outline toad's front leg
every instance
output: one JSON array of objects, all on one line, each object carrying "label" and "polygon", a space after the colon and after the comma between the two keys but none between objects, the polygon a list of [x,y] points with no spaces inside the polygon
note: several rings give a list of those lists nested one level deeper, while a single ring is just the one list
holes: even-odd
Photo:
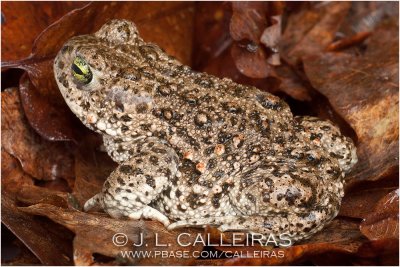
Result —
[{"label": "toad's front leg", "polygon": [[103,186],[102,192],[96,195],[87,201],[84,206],[85,212],[98,205],[102,208],[111,216],[115,218],[126,216],[133,219],[137,219],[144,218],[158,220],[166,226],[170,225],[167,217],[160,212],[149,205],[152,201],[156,199],[164,189],[170,180],[177,173],[178,158],[175,152],[169,145],[164,143],[160,140],[151,139],[143,141],[137,145],[136,154],[126,161],[121,164],[117,169],[113,171],[106,181]]}]

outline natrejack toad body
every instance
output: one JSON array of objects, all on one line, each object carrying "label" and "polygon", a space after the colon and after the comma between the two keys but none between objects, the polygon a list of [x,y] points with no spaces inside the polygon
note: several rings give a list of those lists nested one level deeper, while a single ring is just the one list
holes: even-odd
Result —
[{"label": "natrejack toad body", "polygon": [[220,79],[210,75],[193,71],[165,53],[158,46],[142,41],[133,23],[125,20],[112,20],[94,34],[73,37],[62,48],[54,61],[54,72],[60,90],[70,108],[85,125],[103,136],[105,148],[110,156],[121,165],[105,181],[102,191],[86,202],[85,211],[99,205],[112,217],[147,218],[160,221],[170,229],[186,226],[216,225],[221,231],[236,230],[264,234],[290,233],[294,241],[306,238],[319,230],[337,214],[343,195],[344,174],[357,162],[356,149],[351,140],[341,135],[339,129],[330,122],[311,117],[293,117],[288,105],[277,97],[252,87],[237,84],[229,79]]}]

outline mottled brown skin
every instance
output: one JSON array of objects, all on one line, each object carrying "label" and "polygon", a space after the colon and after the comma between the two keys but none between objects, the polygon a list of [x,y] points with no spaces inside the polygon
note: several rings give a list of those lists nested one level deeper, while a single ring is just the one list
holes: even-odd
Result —
[{"label": "mottled brown skin", "polygon": [[[205,73],[197,73],[166,54],[156,45],[143,42],[134,24],[123,20],[112,20],[94,34],[74,37],[65,44],[55,60],[54,67],[55,76],[61,92],[71,109],[87,127],[103,135],[107,152],[120,165],[105,182],[102,192],[96,195],[85,204],[85,211],[97,205],[114,217],[147,218],[159,220],[170,229],[186,226],[217,225],[221,231],[240,230],[264,234],[290,233],[294,241],[307,238],[320,229],[337,215],[343,195],[344,174],[358,161],[352,140],[341,135],[337,127],[328,122],[309,117],[294,117],[286,103],[277,97],[252,87],[237,84],[229,79],[220,79]],[[79,83],[71,73],[71,65],[76,56],[84,57],[94,75],[89,84]]]}]

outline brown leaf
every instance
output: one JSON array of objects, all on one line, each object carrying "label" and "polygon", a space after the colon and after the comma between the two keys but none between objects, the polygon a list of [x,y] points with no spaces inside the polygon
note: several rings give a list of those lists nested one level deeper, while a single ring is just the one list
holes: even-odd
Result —
[{"label": "brown leaf", "polygon": [[138,27],[140,34],[146,41],[156,43],[169,53],[187,64],[190,62],[191,18],[193,12],[191,3],[181,3],[177,2],[173,3],[163,2],[144,3],[136,2],[108,2],[98,3],[94,2],[82,8],[71,11],[55,24],[49,26],[35,41],[33,51],[35,58],[48,57],[54,57],[64,43],[73,36],[78,35],[92,33],[96,31],[105,23],[113,18],[126,19],[133,21]]},{"label": "brown leaf", "polygon": [[[196,51],[194,58],[194,69],[206,72],[221,78],[228,77],[239,83],[251,85],[255,86],[262,90],[275,93],[279,93],[278,87],[280,83],[278,78],[272,77],[265,79],[252,79],[242,74],[236,67],[230,52],[236,44],[232,44],[233,41],[229,33],[230,18],[231,16],[230,4],[225,3],[205,2],[196,3],[196,13],[194,51]],[[298,89],[298,84],[294,85],[285,83],[285,92],[292,92]],[[240,50],[239,53],[243,55],[243,64],[247,64],[250,59],[245,57],[247,53]],[[266,59],[262,59],[261,64],[265,64]],[[304,92],[301,92],[297,95],[300,95]],[[297,91],[292,94],[296,95]],[[250,57],[253,57],[250,52]]]},{"label": "brown leaf", "polygon": [[[158,234],[161,243],[172,243],[171,247],[161,248],[170,254],[185,249],[176,244],[177,235],[188,232],[192,243],[197,234],[204,235],[211,234],[211,239],[218,241],[222,238],[224,244],[232,242],[232,233],[222,233],[210,226],[205,232],[189,228],[178,231],[168,231],[160,224],[154,221],[113,219],[102,212],[82,213],[79,209],[87,199],[100,191],[103,182],[116,165],[105,153],[99,151],[100,136],[78,127],[82,126],[68,109],[55,86],[52,71],[52,59],[62,43],[72,35],[95,31],[110,16],[132,16],[146,40],[152,40],[172,51],[189,63],[192,44],[191,16],[193,4],[181,3],[95,3],[73,12],[54,24],[39,37],[32,57],[23,62],[10,64],[28,70],[30,76],[21,78],[21,102],[14,91],[2,92],[2,144],[2,193],[3,222],[44,264],[111,265],[180,265],[184,264],[209,265],[267,265],[312,264],[316,265],[349,264],[377,264],[392,265],[398,263],[398,194],[395,202],[389,203],[394,194],[386,196],[394,187],[374,187],[375,183],[361,189],[354,187],[346,193],[340,215],[353,218],[337,218],[322,231],[307,240],[288,248],[274,248],[258,246],[234,247],[218,245],[203,248],[202,244],[188,247],[189,252],[205,250],[224,252],[231,250],[245,256],[261,251],[271,256],[260,258],[185,259],[172,257],[138,258],[123,258],[120,250],[151,251],[161,250],[156,246],[154,234]],[[290,64],[294,64],[304,59],[305,69],[313,86],[325,95],[335,109],[357,132],[360,162],[349,181],[374,180],[386,177],[392,180],[397,179],[398,154],[398,134],[397,109],[398,97],[390,86],[394,86],[398,94],[398,60],[398,37],[395,24],[386,23],[366,40],[367,50],[359,54],[321,53],[331,42],[337,27],[343,27],[343,17],[349,14],[346,3],[322,3],[289,17],[290,34],[296,38],[293,43],[287,38],[284,46],[294,57]],[[294,65],[284,64],[267,71],[276,76],[260,79],[252,79],[240,73],[234,65],[239,62],[243,69],[257,71],[265,67],[262,58],[268,64],[269,49],[261,49],[264,45],[270,48],[277,38],[268,29],[272,24],[270,15],[266,15],[267,28],[257,27],[237,28],[236,32],[248,38],[261,34],[254,43],[238,42],[234,46],[245,44],[232,60],[230,53],[232,44],[222,26],[229,21],[229,11],[207,2],[203,7],[209,14],[207,27],[211,27],[208,38],[202,50],[206,56],[198,66],[210,73],[231,77],[238,82],[254,85],[264,90],[276,93],[280,90],[298,100],[311,102],[297,105],[300,112],[307,112],[307,105],[318,105],[332,114],[326,102],[316,104],[315,92],[308,92],[308,81]],[[68,154],[66,161],[75,180],[69,178],[70,186],[74,184],[73,195],[58,190],[48,190],[57,186],[46,183],[44,188],[33,185],[33,175],[49,175],[49,163],[56,160],[56,156]],[[52,148],[52,144],[32,131],[21,109],[21,103],[30,124],[45,138],[53,140],[75,140],[79,148],[64,145],[62,150]],[[117,247],[112,244],[113,234],[123,231],[129,238],[129,245]],[[138,241],[142,232],[149,247],[133,247],[132,242]],[[255,18],[244,14],[241,23],[249,27]],[[258,44],[258,50],[253,53],[245,51],[253,44]],[[272,38],[259,43],[263,33]],[[25,205],[18,210],[15,200]],[[366,218],[360,227],[359,218]],[[252,4],[235,3],[239,6]],[[41,180],[36,185],[45,185]],[[32,162],[40,165],[35,168]],[[56,179],[55,183],[65,180]],[[60,247],[51,247],[55,243]]]},{"label": "brown leaf", "polygon": [[5,227],[2,230],[2,256],[1,263],[4,265],[20,266],[33,265],[40,265],[41,263],[39,259],[17,238]]},{"label": "brown leaf", "polygon": [[301,101],[310,101],[312,100],[310,91],[305,85],[298,75],[286,64],[283,64],[279,66],[275,66],[274,70],[276,74],[276,76],[280,81],[279,90],[285,93],[295,99]]},{"label": "brown leaf", "polygon": [[287,265],[314,259],[315,255],[320,255],[326,253],[339,253],[343,254],[356,253],[363,242],[363,238],[358,228],[358,223],[353,222],[341,219],[335,219],[332,223],[327,226],[323,231],[316,234],[309,240],[303,242],[303,244],[298,244],[290,247],[272,248],[261,247],[260,245],[256,244],[252,246],[243,247],[239,246],[234,247],[230,246],[219,246],[213,247],[221,251],[231,252],[230,254],[236,253],[245,257],[229,259],[223,261],[223,265]]},{"label": "brown leaf", "polygon": [[258,43],[261,36],[264,30],[268,26],[267,17],[267,13],[268,3],[264,2],[232,2],[232,8],[233,12],[230,24],[230,33],[232,37],[235,41],[248,40],[254,43]]},{"label": "brown leaf", "polygon": [[301,61],[303,57],[317,54],[325,49],[334,39],[335,35],[351,6],[351,2],[322,2],[317,4],[316,4],[310,9],[303,9],[296,14],[289,17],[285,31],[283,33],[281,41],[281,55],[288,62],[294,66],[298,65]]},{"label": "brown leaf", "polygon": [[[278,16],[272,16],[273,24],[265,29],[262,34],[260,38],[260,42],[266,46],[266,47],[271,49],[274,52],[278,52],[278,46],[280,41],[281,35],[281,30],[282,26],[281,24],[282,20],[282,16],[280,15],[276,15]],[[279,62],[274,62],[270,64],[272,65],[280,65],[280,60]]]},{"label": "brown leaf", "polygon": [[193,55],[193,62],[192,67],[196,70],[203,70],[213,58],[217,58],[229,48],[232,42],[232,38],[230,37],[229,30],[230,19],[232,14],[230,4],[225,2],[213,2],[201,1],[196,3],[196,8],[194,30],[196,33],[194,36],[193,51],[197,51]]},{"label": "brown leaf", "polygon": [[19,238],[32,253],[45,265],[70,265],[72,262],[72,251],[70,243],[72,238],[69,232],[51,222],[28,215],[18,210],[16,204],[16,196],[19,192],[21,186],[28,186],[32,188],[33,182],[31,178],[24,173],[17,160],[2,149],[2,192],[1,196],[2,222],[15,236]]},{"label": "brown leaf", "polygon": [[393,16],[397,18],[399,14],[398,11],[399,7],[398,2],[382,1],[381,2],[375,1],[361,1],[357,2],[351,2],[352,7],[351,8],[339,31],[340,32],[340,36],[345,38],[360,33],[371,33],[383,20],[389,16]]},{"label": "brown leaf", "polygon": [[[59,93],[55,91],[52,90],[45,92],[36,89],[27,74],[26,72],[21,78],[19,87],[21,100],[25,115],[33,129],[35,129],[38,134],[47,140],[58,141],[78,140],[78,137],[83,130],[83,126],[70,110]],[[46,61],[47,66],[45,74],[38,75],[35,79],[45,79],[48,81],[52,81],[52,66],[50,66],[51,61]],[[44,88],[51,89],[51,84]],[[32,75],[37,76],[36,72]],[[48,99],[52,99],[53,101],[48,101]],[[53,95],[56,92],[58,95]]]},{"label": "brown leaf", "polygon": [[[245,75],[252,78],[263,78],[274,75],[273,65],[279,65],[280,63],[277,44],[280,38],[280,33],[281,25],[279,16],[282,12],[283,7],[283,3],[279,2],[275,3],[257,2],[232,2],[232,16],[230,26],[230,32],[232,37],[236,42],[231,49],[231,53],[238,70]],[[264,48],[269,48],[268,50]]]},{"label": "brown leaf", "polygon": [[341,39],[332,43],[327,47],[327,51],[336,51],[344,49],[348,47],[356,45],[361,43],[367,38],[370,36],[371,32],[361,32],[359,33],[358,33],[349,37]]},{"label": "brown leaf", "polygon": [[[3,148],[1,150],[1,176],[3,177],[1,185],[2,185],[2,190],[11,194],[11,195],[15,195],[19,191],[22,186],[27,185],[33,185],[33,181],[31,177],[23,172],[21,169],[20,164],[17,159],[10,154]],[[1,98],[4,99],[4,97]]]},{"label": "brown leaf", "polygon": [[333,252],[329,252],[319,255],[313,256],[313,263],[317,265],[337,265],[341,266],[343,265],[354,266],[354,265],[358,266],[373,265],[378,266],[382,265],[385,266],[398,265],[399,257],[399,250],[398,239],[380,239],[382,240],[368,241],[364,242],[358,249],[355,254],[340,254]]},{"label": "brown leaf", "polygon": [[1,43],[1,57],[3,61],[17,60],[23,58],[28,57],[31,52],[33,43],[37,36],[50,24],[72,9],[85,5],[88,2],[80,2],[76,1],[72,2],[62,1],[56,3],[54,2],[14,2],[11,1],[2,3],[2,17],[1,30],[2,34]]},{"label": "brown leaf", "polygon": [[210,60],[207,66],[201,71],[203,71],[221,78],[225,77],[229,77],[234,81],[241,84],[245,84],[257,87],[261,90],[273,93],[279,93],[279,88],[280,82],[278,78],[272,77],[268,77],[264,79],[252,79],[246,76],[239,72],[235,65],[234,61],[230,54],[230,49],[228,49],[219,56]]},{"label": "brown leaf", "polygon": [[268,76],[273,76],[275,75],[273,67],[268,63],[267,58],[268,56],[264,50],[257,45],[253,44],[249,44],[245,45],[245,47],[238,44],[233,44],[231,51],[232,58],[234,59],[235,65],[238,70],[245,75],[251,78],[264,78]]},{"label": "brown leaf", "polygon": [[396,238],[398,239],[399,235],[399,189],[396,189],[388,194],[382,198],[380,200],[376,205],[373,213],[368,214],[363,222],[361,223],[360,228],[361,232],[371,240],[385,239]]},{"label": "brown leaf", "polygon": [[72,265],[72,252],[71,243],[72,235],[67,231],[60,227],[55,227],[54,223],[44,220],[35,218],[34,216],[30,216],[18,210],[10,198],[6,195],[2,193],[2,223],[16,235],[35,255],[44,265]]},{"label": "brown leaf", "polygon": [[393,190],[393,187],[387,187],[389,188],[383,187],[385,188],[370,188],[346,193],[342,201],[339,214],[341,216],[345,216],[355,218],[364,219],[368,214],[372,213],[375,207],[376,206],[370,203],[376,203],[385,195]]},{"label": "brown leaf", "polygon": [[[194,258],[173,258],[175,257],[162,258],[162,263],[159,258],[136,258],[132,257],[126,258],[122,256],[121,251],[149,251],[153,252],[157,250],[171,252],[182,250],[177,241],[178,231],[167,231],[166,228],[157,222],[140,220],[122,220],[114,219],[104,215],[87,213],[61,208],[47,204],[39,204],[18,209],[30,214],[45,216],[58,223],[65,226],[75,233],[74,248],[77,248],[79,253],[74,255],[75,264],[94,264],[93,260],[91,260],[89,255],[96,253],[106,256],[116,258],[119,264],[148,265],[160,264],[165,265],[185,265],[194,261]],[[197,235],[202,233],[200,230],[187,229],[186,234],[180,240],[183,244],[193,243]],[[122,246],[118,246],[113,243],[113,236],[119,233],[125,234],[120,236],[121,241],[126,236],[128,239],[126,244]],[[189,252],[202,250],[202,244],[196,244],[192,246],[185,247]],[[141,240],[142,234],[145,245],[136,247],[132,244],[139,244]],[[169,246],[160,246],[160,244],[172,244]]]},{"label": "brown leaf", "polygon": [[69,151],[70,149],[68,144],[50,142],[43,139],[30,128],[24,115],[22,109],[17,89],[13,89],[2,92],[2,131],[1,136],[3,148],[9,153],[17,158],[20,162],[25,172],[39,180],[53,180],[60,178],[67,180],[73,185],[73,160],[72,155]]},{"label": "brown leaf", "polygon": [[50,204],[59,207],[67,208],[68,207],[76,209],[80,208],[75,199],[71,194],[64,192],[53,190],[47,188],[29,185],[25,185],[20,187],[20,189],[18,193],[17,200],[25,204],[32,205],[40,203]]},{"label": "brown leaf", "polygon": [[395,173],[398,167],[398,130],[398,27],[392,22],[388,22],[371,35],[365,55],[357,58],[353,55],[341,53],[327,53],[311,56],[303,60],[305,71],[313,86],[328,98],[334,108],[351,126],[356,132],[358,138],[357,153],[360,160],[350,175],[345,178],[351,183],[349,184],[363,180],[377,180]]},{"label": "brown leaf", "polygon": [[353,261],[353,265],[371,265],[380,266],[378,265],[385,266],[397,266],[399,263],[399,242],[398,237],[394,239],[386,239],[376,240],[364,243],[359,249],[357,255],[359,258]]},{"label": "brown leaf", "polygon": [[104,182],[110,174],[117,166],[105,152],[99,152],[96,148],[96,143],[92,135],[82,139],[86,141],[84,145],[82,144],[77,151],[75,158],[75,172],[76,178],[73,193],[76,197],[81,205],[82,205],[90,198],[101,191]]},{"label": "brown leaf", "polygon": [[[260,246],[256,241],[253,245],[247,246],[214,246],[218,251],[225,252],[231,256],[233,255],[237,257],[230,259],[200,260],[195,265],[283,265],[296,264],[302,262],[312,261],[316,256],[328,253],[334,253],[343,255],[350,254],[356,254],[365,239],[360,232],[358,228],[358,223],[341,219],[335,219],[332,223],[327,226],[323,231],[316,234],[311,239],[290,247],[270,248]],[[216,229],[209,229],[208,232],[211,233],[212,240],[218,240],[218,237],[222,237],[225,245],[229,239],[229,233],[220,234]]]}]

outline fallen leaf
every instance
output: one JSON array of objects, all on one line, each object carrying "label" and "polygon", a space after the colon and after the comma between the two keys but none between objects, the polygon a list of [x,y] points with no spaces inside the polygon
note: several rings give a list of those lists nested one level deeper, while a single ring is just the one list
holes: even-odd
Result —
[{"label": "fallen leaf", "polygon": [[344,216],[354,218],[364,219],[368,214],[372,213],[375,207],[372,203],[377,203],[381,198],[394,189],[393,187],[385,187],[381,188],[370,188],[362,190],[352,191],[354,192],[347,192],[342,200],[340,209],[339,216]]},{"label": "fallen leaf", "polygon": [[[265,29],[262,34],[260,38],[260,42],[270,49],[276,54],[279,50],[279,44],[281,36],[282,20],[281,14],[276,16],[272,16],[271,18],[273,22],[273,24]],[[280,65],[280,61],[276,62],[270,62],[271,65]],[[277,59],[279,60],[279,55]]]},{"label": "fallen leaf", "polygon": [[[198,8],[200,13],[196,13],[196,28],[195,51],[199,51],[194,56],[194,69],[198,69],[214,75],[218,77],[228,77],[239,83],[252,85],[262,90],[277,94],[281,91],[297,100],[304,101],[310,101],[311,97],[308,90],[296,73],[285,64],[271,68],[271,62],[267,62],[269,58],[264,58],[265,53],[263,49],[259,49],[255,52],[249,52],[240,47],[243,43],[232,43],[233,40],[227,32],[231,30],[234,38],[237,40],[247,39],[251,38],[252,42],[265,46],[269,48],[273,48],[273,43],[277,42],[280,37],[275,35],[281,26],[278,22],[277,16],[271,16],[272,25],[264,28],[264,24],[268,25],[268,21],[267,17],[262,17],[267,10],[269,14],[278,14],[282,13],[284,4],[279,2],[274,2],[274,4],[265,6],[264,4],[256,3],[233,3],[236,11],[229,24],[229,17],[231,12],[222,3],[217,6],[213,3],[199,3]],[[254,77],[264,76],[262,72],[267,68],[271,71],[270,75],[275,75],[266,79],[252,79],[246,76],[245,69],[251,68],[253,73],[259,73],[254,76],[251,74],[247,76]],[[208,12],[213,6],[215,13]],[[264,9],[260,11],[254,11],[258,8]],[[227,50],[231,50],[231,54],[227,54]],[[246,21],[250,18],[255,21]],[[243,23],[247,27],[241,27]],[[259,57],[259,53],[264,54]]]},{"label": "fallen leaf", "polygon": [[[45,216],[58,223],[66,227],[75,233],[74,246],[74,258],[75,264],[94,264],[93,259],[89,257],[95,253],[115,258],[118,264],[145,265],[149,265],[160,264],[161,254],[159,257],[147,258],[142,255],[138,251],[146,251],[149,253],[158,253],[155,251],[167,251],[164,253],[172,253],[183,250],[179,243],[183,244],[194,243],[196,236],[202,232],[201,230],[191,229],[187,229],[178,241],[179,231],[168,231],[159,222],[139,220],[128,220],[114,219],[105,215],[85,213],[78,211],[62,208],[47,204],[38,204],[27,207],[18,208],[28,214]],[[162,265],[185,265],[192,262],[196,259],[192,257],[186,258],[162,257]],[[184,248],[189,251],[189,253],[202,250],[202,244],[195,244]],[[123,257],[123,251],[137,251],[139,257]],[[146,245],[138,246],[133,246],[141,243],[141,237]],[[115,239],[115,234],[119,234],[120,239]],[[121,239],[121,244],[117,242]],[[169,246],[163,246],[168,244],[172,244]]]},{"label": "fallen leaf", "polygon": [[314,55],[325,50],[325,49],[334,39],[336,33],[347,14],[351,6],[351,2],[321,2],[313,5],[312,9],[303,9],[288,18],[286,29],[284,31],[281,40],[281,54],[283,58],[293,66],[297,66],[301,62],[303,57]]},{"label": "fallen leaf", "polygon": [[15,196],[22,186],[27,185],[33,185],[34,183],[32,177],[31,177],[20,170],[20,164],[16,158],[15,158],[5,150],[2,147],[1,152],[1,176],[3,177],[2,182],[2,190],[11,194]]},{"label": "fallen leaf", "polygon": [[262,79],[252,79],[244,75],[235,67],[234,59],[231,57],[230,48],[226,50],[219,56],[210,60],[207,66],[201,71],[203,71],[221,78],[226,77],[230,78],[237,83],[244,84],[257,87],[258,89],[272,93],[279,93],[279,88],[280,82],[278,78],[274,77],[269,77]]},{"label": "fallen leaf", "polygon": [[3,265],[23,266],[30,265],[40,265],[41,263],[39,259],[17,238],[6,227],[2,226],[2,256],[1,261]]},{"label": "fallen leaf", "polygon": [[374,209],[374,212],[369,213],[361,224],[360,227],[361,232],[371,240],[375,240],[397,238],[398,240],[399,234],[399,189],[396,189],[385,196],[379,200]]},{"label": "fallen leaf", "polygon": [[273,66],[270,65],[266,59],[269,55],[261,48],[255,44],[239,45],[241,44],[234,44],[231,49],[231,55],[234,60],[236,68],[242,73],[247,76],[251,78],[264,78],[268,76],[275,76]]},{"label": "fallen leaf", "polygon": [[282,13],[284,4],[281,2],[266,3],[268,2],[232,2],[232,16],[230,26],[230,31],[232,38],[236,41],[231,48],[232,57],[238,70],[243,74],[252,78],[264,78],[268,76],[275,76],[273,66],[280,64],[277,44],[280,38],[281,23],[280,14]]},{"label": "fallen leaf", "polygon": [[[28,73],[24,73],[20,80],[19,88],[21,100],[25,115],[32,128],[42,137],[51,141],[60,141],[79,140],[79,136],[84,130],[84,126],[70,110],[63,99],[58,96],[53,96],[54,91],[42,94],[36,89],[27,74]],[[48,65],[46,68],[47,73],[52,73],[52,66],[50,61],[45,61]],[[52,75],[45,74],[50,77],[41,77],[50,81],[53,79]],[[46,97],[57,100],[52,102],[48,101]],[[39,75],[36,79],[40,79]],[[52,87],[46,87],[50,89]]]},{"label": "fallen leaf", "polygon": [[232,16],[230,24],[230,33],[233,39],[236,41],[246,40],[251,41],[257,44],[264,30],[268,25],[267,17],[268,7],[268,3],[264,2],[232,2]]},{"label": "fallen leaf", "polygon": [[373,32],[378,25],[386,18],[392,16],[398,18],[399,13],[398,12],[399,6],[397,2],[384,1],[380,2],[376,1],[367,1],[359,2],[353,1],[355,2],[351,2],[351,8],[346,18],[342,24],[339,30],[338,35],[339,39],[349,37],[355,34],[368,33]]},{"label": "fallen leaf", "polygon": [[[358,229],[358,224],[350,221],[335,219],[332,223],[327,226],[323,231],[316,234],[311,239],[304,242],[304,244],[300,244],[285,248],[276,248],[267,250],[265,249],[264,255],[269,255],[269,256],[253,258],[236,258],[227,260],[224,265],[286,265],[303,262],[307,260],[312,260],[315,255],[319,255],[325,253],[340,253],[344,254],[355,253],[357,252],[362,243],[362,236]],[[250,248],[250,252],[255,248]],[[247,251],[248,247],[243,249]],[[257,248],[255,251],[261,250]]]},{"label": "fallen leaf", "polygon": [[1,30],[2,34],[1,43],[1,57],[3,61],[18,60],[29,56],[31,52],[33,43],[36,38],[46,27],[69,11],[78,7],[81,7],[88,3],[79,1],[69,2],[65,1],[55,2],[15,2],[10,1],[2,3],[2,17]]},{"label": "fallen leaf", "polygon": [[22,166],[25,172],[39,180],[47,180],[64,179],[69,182],[70,187],[73,185],[73,156],[69,144],[63,143],[56,143],[45,140],[38,135],[29,125],[24,115],[18,93],[17,89],[12,89],[2,92],[2,126],[1,137],[3,148],[9,153],[18,159]]},{"label": "fallen leaf", "polygon": [[59,207],[66,208],[81,209],[77,202],[73,195],[69,194],[69,193],[53,190],[47,188],[36,186],[29,185],[25,185],[20,187],[17,197],[17,200],[26,205],[32,205],[40,203],[50,204]]},{"label": "fallen leaf", "polygon": [[[392,191],[398,188],[398,121],[398,22],[392,21],[390,8],[382,18],[376,11],[382,8],[379,3],[338,3],[334,2],[310,4],[274,3],[234,3],[236,10],[232,13],[230,3],[164,3],[158,2],[136,3],[103,3],[90,4],[71,12],[45,30],[36,40],[32,56],[22,61],[1,63],[3,67],[19,67],[28,71],[20,81],[20,96],[15,89],[2,92],[2,219],[11,236],[21,241],[22,251],[33,251],[32,255],[7,263],[70,265],[233,265],[369,265],[373,264],[398,265],[398,193]],[[86,129],[69,110],[54,83],[52,63],[55,54],[70,36],[95,32],[107,19],[114,18],[130,18],[135,22],[145,39],[156,43],[190,66],[192,53],[196,69],[257,87],[284,97],[295,115],[315,115],[335,121],[357,144],[360,161],[353,172],[347,176],[346,192],[339,216],[313,237],[289,248],[254,245],[231,247],[234,232],[221,233],[215,228],[207,226],[206,231],[187,227],[176,231],[167,231],[158,221],[114,219],[103,212],[81,212],[83,203],[101,190],[104,181],[117,165],[101,149],[102,137]],[[16,36],[14,52],[7,47],[10,60],[28,50],[19,51],[20,43],[25,45],[33,40],[33,33],[43,26],[42,15],[20,18],[19,23],[40,18],[38,25],[32,26],[32,35]],[[214,245],[204,246],[200,243],[185,248],[177,244],[177,236],[189,233],[184,241],[194,242],[196,236],[209,237]],[[67,184],[61,174],[54,177],[48,164],[66,156]],[[140,257],[123,257],[122,251],[135,253],[163,251],[169,255],[150,258]],[[277,47],[279,23],[283,6],[295,9],[282,15],[285,40]],[[112,242],[113,235],[122,231],[128,236],[128,245],[117,247]],[[56,7],[44,2],[40,14],[49,14],[49,21],[61,14],[45,7]],[[351,28],[357,25],[369,27],[370,34],[355,36]],[[187,249],[189,254],[204,251],[200,256],[185,258],[170,256]],[[233,13],[240,17],[233,18],[235,39],[231,38],[229,29],[230,17]],[[134,247],[131,243],[139,241],[141,232],[149,246]],[[278,53],[271,53],[276,48],[285,53],[281,65],[276,66]],[[13,69],[9,69],[1,75],[11,83]],[[171,247],[159,247],[155,242],[156,233],[160,243],[171,243]],[[267,66],[268,78],[250,78],[254,73],[259,76],[264,75]],[[242,71],[250,71],[250,76],[245,75],[236,68],[237,62]],[[53,177],[52,180],[38,180],[37,176]],[[49,142],[48,140],[73,140],[74,142]],[[342,53],[328,53],[332,47]],[[54,149],[54,144],[59,144],[63,149]],[[232,253],[237,253],[238,258],[231,258]],[[21,8],[21,13],[31,9]],[[382,6],[394,6],[388,2]],[[235,48],[239,52],[232,57]],[[2,255],[10,256],[8,251]]]},{"label": "fallen leaf", "polygon": [[279,90],[285,93],[295,99],[301,101],[311,101],[312,99],[310,89],[306,86],[304,81],[285,63],[279,66],[275,66],[274,70],[276,75],[280,82]]},{"label": "fallen leaf", "polygon": [[101,191],[103,184],[109,175],[118,165],[114,162],[111,159],[105,152],[100,152],[95,145],[99,143],[89,137],[90,138],[82,138],[86,141],[77,151],[75,157],[75,185],[73,193],[82,206],[89,199]]},{"label": "fallen leaf", "polygon": [[27,248],[45,265],[69,265],[72,263],[71,244],[72,237],[70,233],[64,229],[51,222],[28,215],[18,210],[16,203],[16,197],[19,193],[21,186],[33,186],[33,182],[31,178],[23,172],[21,167],[16,159],[2,149],[2,181],[1,208],[2,222],[18,239],[22,241]]},{"label": "fallen leaf", "polygon": [[340,114],[355,131],[358,137],[357,152],[359,161],[352,171],[346,178],[348,187],[354,183],[364,180],[377,180],[395,173],[398,168],[398,150],[399,146],[398,137],[398,70],[398,26],[392,22],[388,21],[374,32],[368,41],[367,49],[362,57],[354,58],[354,55],[342,53],[324,53],[304,58],[304,69],[312,84],[317,90],[326,96],[338,114]]},{"label": "fallen leaf", "polygon": [[192,65],[193,69],[202,71],[209,63],[210,60],[218,57],[228,49],[232,43],[232,39],[229,32],[230,19],[232,15],[231,7],[230,3],[224,2],[214,2],[200,1],[195,4],[196,10],[195,14],[194,31],[193,51],[197,51],[193,55],[193,61]]},{"label": "fallen leaf", "polygon": [[2,194],[2,223],[21,240],[44,265],[71,265],[72,263],[71,244],[72,236],[69,232],[62,228],[57,226],[53,223],[42,219],[38,219],[33,216],[30,216],[18,210],[14,203],[6,194]]},{"label": "fallen leaf", "polygon": [[327,47],[327,51],[335,51],[342,50],[349,47],[359,44],[361,44],[364,40],[370,36],[371,32],[361,32],[359,33],[358,33],[349,37],[341,39],[332,43]]},{"label": "fallen leaf", "polygon": [[359,249],[357,253],[357,258],[353,262],[354,265],[368,265],[395,266],[399,264],[399,242],[398,237],[394,239],[386,239],[376,240],[364,243]]}]

